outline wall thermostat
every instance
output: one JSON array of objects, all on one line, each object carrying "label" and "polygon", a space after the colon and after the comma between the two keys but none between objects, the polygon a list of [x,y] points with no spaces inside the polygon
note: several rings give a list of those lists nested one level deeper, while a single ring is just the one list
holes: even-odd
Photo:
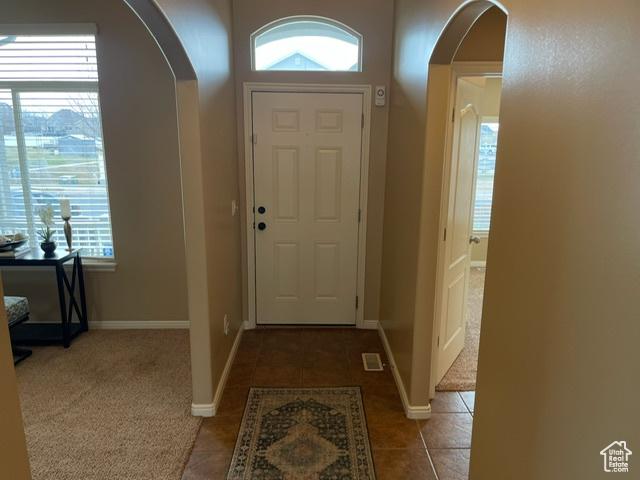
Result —
[{"label": "wall thermostat", "polygon": [[385,106],[386,102],[386,87],[384,86],[376,86],[375,89],[375,97],[374,95],[375,100],[374,102],[375,106]]}]

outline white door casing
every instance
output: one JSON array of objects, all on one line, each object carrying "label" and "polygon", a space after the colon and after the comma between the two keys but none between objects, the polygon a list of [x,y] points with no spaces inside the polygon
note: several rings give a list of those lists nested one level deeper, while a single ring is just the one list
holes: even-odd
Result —
[{"label": "white door casing", "polygon": [[354,325],[356,321],[356,302],[358,271],[358,249],[362,137],[363,95],[356,93],[322,93],[252,92],[253,192],[255,211],[252,215],[255,225],[253,231],[255,254],[255,309],[257,324],[333,324]]},{"label": "white door casing", "polygon": [[442,272],[436,314],[440,321],[439,336],[437,344],[437,363],[435,385],[442,379],[464,347],[467,307],[467,296],[470,266],[474,192],[481,121],[481,109],[484,91],[483,87],[458,77],[455,87],[455,100],[453,130],[451,138],[450,157],[445,173],[445,189],[446,206],[443,211],[443,224],[446,230],[442,232],[442,239],[440,265]]}]

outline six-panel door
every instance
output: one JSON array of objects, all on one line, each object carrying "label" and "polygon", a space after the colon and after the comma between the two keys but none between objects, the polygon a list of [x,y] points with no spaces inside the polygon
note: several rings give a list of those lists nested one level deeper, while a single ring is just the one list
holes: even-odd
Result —
[{"label": "six-panel door", "polygon": [[254,153],[256,316],[258,324],[355,324],[358,246],[358,215],[359,209],[363,98],[361,94],[290,93],[254,92],[252,96]]}]

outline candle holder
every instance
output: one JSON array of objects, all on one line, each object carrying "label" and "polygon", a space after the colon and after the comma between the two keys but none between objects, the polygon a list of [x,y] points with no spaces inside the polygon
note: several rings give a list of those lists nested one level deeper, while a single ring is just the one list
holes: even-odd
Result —
[{"label": "candle holder", "polygon": [[66,242],[68,246],[67,251],[73,251],[72,244],[72,229],[71,225],[69,221],[71,217],[70,216],[66,216],[61,218],[65,221],[64,222],[63,229],[66,240]]}]

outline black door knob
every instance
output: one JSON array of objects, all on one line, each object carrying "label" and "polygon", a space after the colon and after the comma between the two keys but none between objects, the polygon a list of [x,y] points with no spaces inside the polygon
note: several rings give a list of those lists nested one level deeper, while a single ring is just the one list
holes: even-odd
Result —
[{"label": "black door knob", "polygon": [[258,206],[258,212],[259,214],[263,214],[267,211],[266,210],[264,206],[260,206],[259,208]]},{"label": "black door knob", "polygon": [[261,230],[261,231],[266,229],[266,223],[262,222],[261,221],[258,225],[258,229]]}]

